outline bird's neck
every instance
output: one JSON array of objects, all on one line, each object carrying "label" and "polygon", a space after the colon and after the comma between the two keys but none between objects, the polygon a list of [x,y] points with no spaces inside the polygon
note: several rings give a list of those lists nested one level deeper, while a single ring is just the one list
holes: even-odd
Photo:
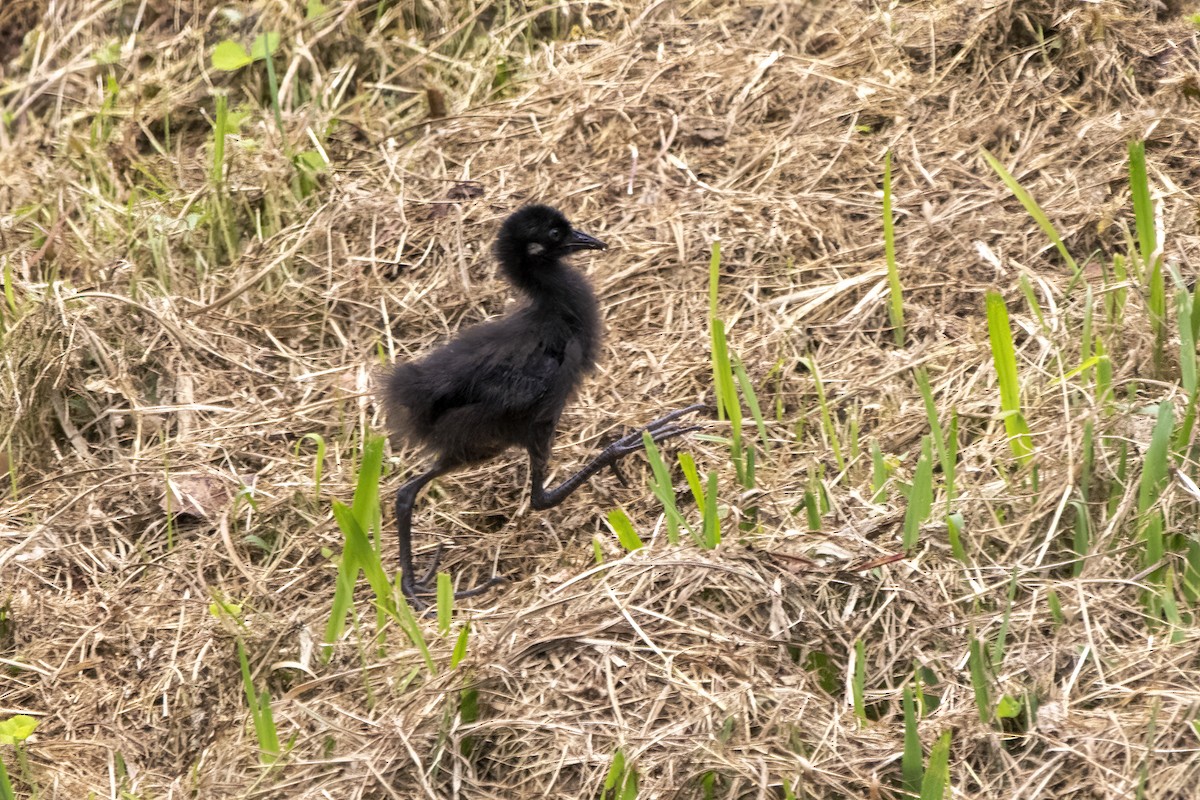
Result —
[{"label": "bird's neck", "polygon": [[597,300],[587,279],[577,271],[565,265],[559,265],[557,269],[537,273],[537,277],[531,277],[518,286],[528,297],[532,306],[541,314],[559,317],[573,327],[577,325],[586,330],[590,330],[596,326],[599,314]]}]

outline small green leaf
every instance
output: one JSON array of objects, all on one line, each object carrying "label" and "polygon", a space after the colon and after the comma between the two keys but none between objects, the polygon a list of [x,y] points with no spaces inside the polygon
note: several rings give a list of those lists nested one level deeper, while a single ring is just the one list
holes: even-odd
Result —
[{"label": "small green leaf", "polygon": [[258,36],[255,40],[250,51],[250,57],[256,61],[265,59],[269,55],[274,55],[279,46],[280,40],[280,36],[278,32],[267,32]]},{"label": "small green leaf", "polygon": [[314,150],[306,150],[297,154],[296,158],[301,166],[313,172],[321,172],[325,170],[328,164],[325,158],[320,151]]},{"label": "small green leaf", "polygon": [[1000,719],[1010,719],[1015,718],[1021,713],[1022,707],[1021,701],[1008,695],[1004,695],[1000,699],[997,705],[996,712],[996,717]]},{"label": "small green leaf", "polygon": [[251,63],[253,60],[241,45],[231,40],[223,40],[214,47],[211,57],[212,68],[228,72],[235,71]]},{"label": "small green leaf", "polygon": [[456,640],[452,653],[450,663],[451,670],[455,668],[463,661],[467,653],[470,631],[469,620],[461,629]]},{"label": "small green leaf", "polygon": [[306,11],[305,16],[307,20],[311,20],[320,16],[328,11],[328,7],[319,0],[308,0],[306,7]]},{"label": "small green leaf", "polygon": [[631,552],[640,548],[644,545],[634,530],[632,523],[624,510],[619,508],[609,512],[607,520],[610,528],[617,537],[622,547],[626,550]]},{"label": "small green leaf", "polygon": [[625,771],[625,764],[623,752],[619,748],[614,754],[612,763],[606,777],[603,787],[605,795],[615,790]]},{"label": "small green leaf", "polygon": [[242,607],[240,604],[218,599],[208,605],[209,614],[219,619],[224,615],[232,616],[235,620],[239,619],[242,613]]},{"label": "small green leaf", "polygon": [[[227,134],[238,134],[244,121],[250,117],[251,113],[250,109],[241,106],[240,108],[228,111],[225,126]],[[243,140],[242,144],[245,145],[248,140]]]},{"label": "small green leaf", "polygon": [[118,63],[121,52],[121,41],[118,39],[113,39],[94,53],[94,58],[98,64],[105,65],[109,65]]},{"label": "small green leaf", "polygon": [[34,718],[27,715],[16,715],[0,723],[0,744],[14,745],[24,741],[34,732],[38,723]]}]

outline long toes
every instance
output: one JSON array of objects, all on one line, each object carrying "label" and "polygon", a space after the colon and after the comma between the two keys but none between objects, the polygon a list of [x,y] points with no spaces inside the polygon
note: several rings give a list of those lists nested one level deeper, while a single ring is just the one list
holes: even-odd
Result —
[{"label": "long toes", "polygon": [[609,464],[609,468],[623,487],[628,487],[629,484],[626,477],[620,467],[620,460],[614,460]]},{"label": "long toes", "polygon": [[673,426],[654,430],[651,434],[653,441],[657,442],[682,435],[690,432],[702,429],[703,426],[697,425],[689,426]]},{"label": "long toes", "polygon": [[679,418],[686,415],[698,412],[707,408],[706,404],[699,403],[680,409],[676,410],[653,421],[645,426],[644,430],[651,431],[658,429]]},{"label": "long toes", "polygon": [[664,436],[668,437],[698,429],[702,426],[676,427],[669,424],[680,417],[708,408],[703,404],[694,404],[685,408],[676,410],[637,429],[626,434],[614,442],[612,446],[621,451],[623,455],[635,452],[643,446],[643,433],[650,433],[655,442]]},{"label": "long toes", "polygon": [[650,434],[652,441],[657,442],[672,438],[694,431],[702,429],[701,425],[693,425],[689,426],[668,426],[642,430],[623,437],[613,444],[619,458],[640,451],[644,449],[644,433]]},{"label": "long toes", "polygon": [[411,608],[415,611],[422,612],[429,608],[429,603],[421,596],[430,594],[426,586],[402,586],[402,591]]},{"label": "long toes", "polygon": [[482,594],[494,587],[505,582],[506,579],[502,576],[495,576],[473,588],[457,592],[454,595],[455,599],[467,598]]},{"label": "long toes", "polygon": [[[402,585],[402,590],[410,605],[415,611],[424,612],[432,608],[432,604],[436,599],[436,583],[431,580],[422,580],[422,581],[407,585]],[[502,576],[495,576],[473,588],[455,592],[453,598],[458,599],[473,597],[480,595],[500,584],[504,583],[506,579]]]},{"label": "long toes", "polygon": [[444,543],[439,543],[428,568],[422,576],[415,582],[416,586],[420,587],[427,590],[433,580],[438,570],[445,547]]}]

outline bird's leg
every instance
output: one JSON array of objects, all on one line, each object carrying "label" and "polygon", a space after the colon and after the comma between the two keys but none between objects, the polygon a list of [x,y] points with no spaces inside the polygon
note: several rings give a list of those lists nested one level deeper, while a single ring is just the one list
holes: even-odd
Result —
[{"label": "bird's leg", "polygon": [[531,470],[531,507],[540,510],[550,508],[559,504],[588,479],[604,468],[614,465],[621,459],[644,448],[643,433],[649,433],[653,441],[658,442],[699,429],[699,425],[677,425],[671,424],[678,419],[706,408],[705,404],[695,404],[666,415],[622,437],[609,445],[585,466],[558,486],[551,489],[545,489],[545,474],[549,456],[550,442],[537,449],[530,449]]},{"label": "bird's leg", "polygon": [[[411,535],[411,524],[415,501],[422,488],[432,480],[449,471],[449,466],[440,463],[432,469],[409,480],[396,491],[395,512],[399,544],[401,573],[401,591],[419,611],[429,606],[422,597],[432,594],[431,584],[440,562],[443,546],[439,546],[433,557],[431,565],[419,580],[414,579],[414,568]],[[504,580],[498,577],[494,577],[478,586],[455,594],[456,599],[480,594]]]}]

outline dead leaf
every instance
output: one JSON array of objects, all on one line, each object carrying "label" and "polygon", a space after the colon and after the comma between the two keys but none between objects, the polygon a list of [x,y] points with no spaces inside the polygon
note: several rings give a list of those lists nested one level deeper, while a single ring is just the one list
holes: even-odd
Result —
[{"label": "dead leaf", "polygon": [[167,490],[169,494],[164,494],[162,506],[164,512],[177,516],[187,516],[205,519],[212,519],[230,506],[234,494],[230,487],[229,482],[216,475],[206,474],[183,474],[170,477],[167,482]]}]

